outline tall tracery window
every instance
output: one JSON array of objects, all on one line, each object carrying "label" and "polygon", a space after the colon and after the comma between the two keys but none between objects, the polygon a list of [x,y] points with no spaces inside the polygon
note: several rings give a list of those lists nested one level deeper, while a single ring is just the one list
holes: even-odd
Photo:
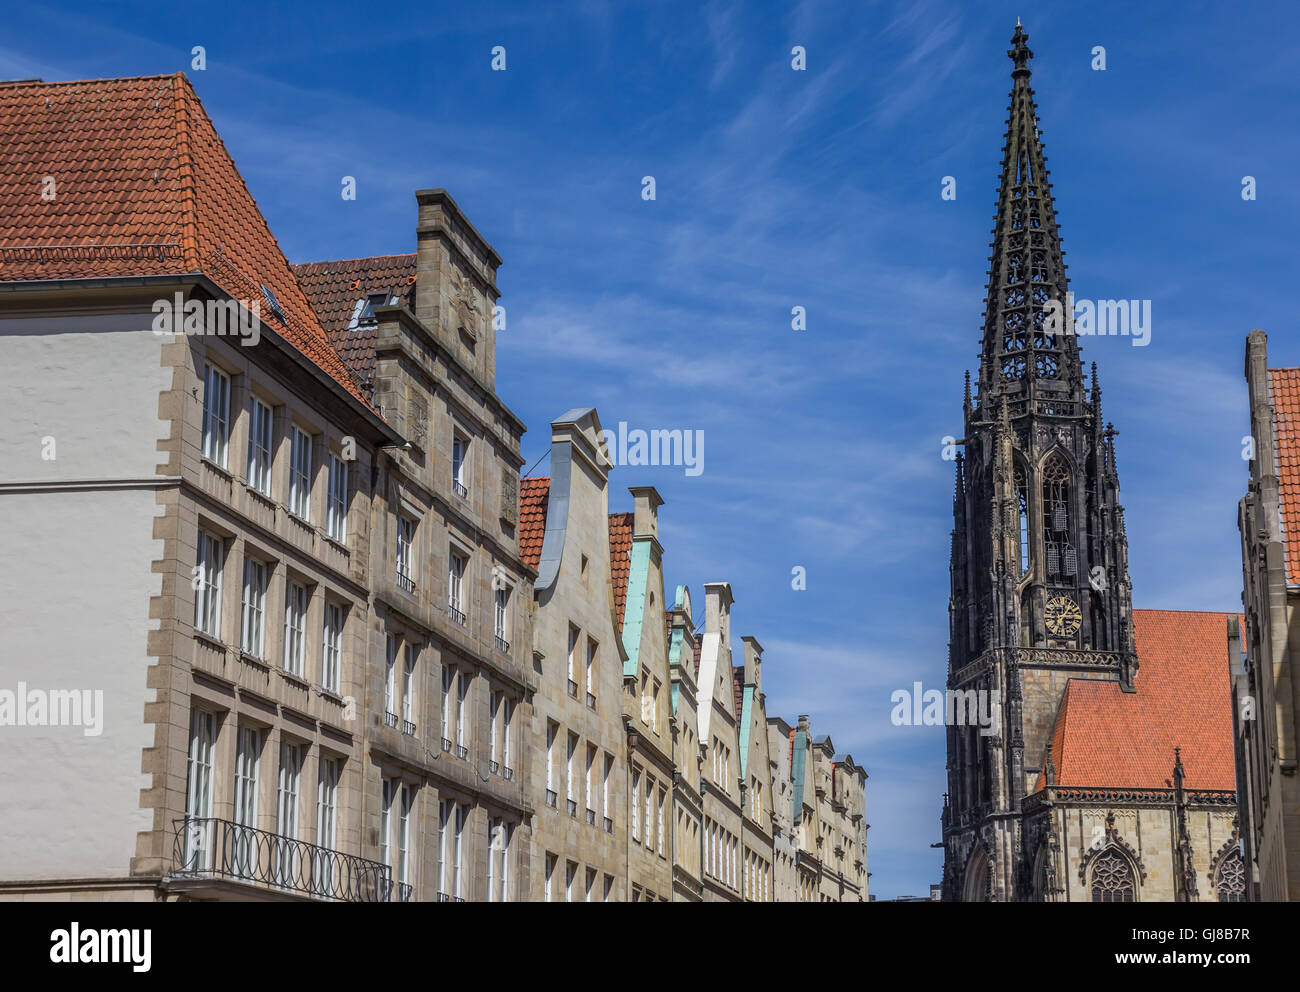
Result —
[{"label": "tall tracery window", "polygon": [[1031,560],[1030,556],[1031,550],[1028,498],[1028,489],[1023,469],[1017,468],[1015,472],[1015,486],[1017,502],[1020,572],[1022,576],[1030,571]]},{"label": "tall tracery window", "polygon": [[1244,863],[1239,851],[1235,850],[1221,859],[1216,871],[1215,884],[1218,901],[1224,902],[1245,901],[1246,880]]},{"label": "tall tracery window", "polygon": [[1114,848],[1110,848],[1099,854],[1092,866],[1091,902],[1135,902],[1135,882],[1133,868],[1129,860]]},{"label": "tall tracery window", "polygon": [[1043,475],[1043,498],[1042,502],[1044,547],[1046,551],[1046,573],[1049,578],[1075,576],[1078,570],[1077,548],[1071,543],[1071,499],[1070,476],[1063,459],[1054,456],[1045,467]]}]

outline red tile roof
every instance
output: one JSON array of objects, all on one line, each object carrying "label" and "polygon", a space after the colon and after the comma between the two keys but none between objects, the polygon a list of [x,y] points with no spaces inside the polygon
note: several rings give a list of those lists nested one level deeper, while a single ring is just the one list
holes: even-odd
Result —
[{"label": "red tile roof", "polygon": [[384,293],[389,300],[395,298],[413,312],[415,308],[416,254],[403,254],[301,264],[292,266],[300,284],[317,312],[331,343],[364,388],[369,389],[373,383],[377,323],[351,325],[358,301],[374,294]]},{"label": "red tile roof", "polygon": [[1279,477],[1280,499],[1288,584],[1300,585],[1300,542],[1293,546],[1286,536],[1292,533],[1300,534],[1300,368],[1269,369],[1274,419],[1274,437],[1277,455],[1277,469]]},{"label": "red tile roof", "polygon": [[1226,636],[1229,613],[1133,610],[1134,628],[1139,664],[1134,693],[1124,693],[1117,682],[1070,679],[1059,708],[1052,741],[1052,756],[1058,787],[1158,789],[1170,787],[1174,765],[1174,748],[1180,747],[1188,789],[1234,790],[1235,778],[1230,695],[1230,662]]},{"label": "red tile roof", "polygon": [[547,518],[550,477],[533,477],[520,479],[520,505],[519,546],[521,559],[535,570],[538,566],[543,545]]},{"label": "red tile roof", "polygon": [[620,635],[622,632],[627,595],[627,587],[630,570],[630,555],[634,526],[634,512],[614,513],[608,516],[611,574],[616,615]]},{"label": "red tile roof", "polygon": [[[258,302],[264,321],[358,399],[365,399],[333,348],[255,201],[186,76],[180,74],[55,83],[33,81],[0,85],[0,282],[204,273],[235,299]],[[261,284],[272,290],[287,319],[280,325],[262,298]],[[46,175],[55,178],[54,197],[46,201],[41,194]]]}]

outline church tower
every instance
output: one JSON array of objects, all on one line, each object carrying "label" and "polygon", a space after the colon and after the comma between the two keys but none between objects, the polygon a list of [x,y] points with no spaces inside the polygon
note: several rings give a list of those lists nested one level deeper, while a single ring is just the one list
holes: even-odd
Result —
[{"label": "church tower", "polygon": [[945,900],[1007,900],[1027,898],[1030,882],[1022,838],[1021,803],[1051,771],[1048,743],[1062,693],[1069,678],[1112,679],[1131,692],[1136,669],[1126,542],[1115,460],[1113,428],[1102,420],[1101,395],[1095,363],[1087,383],[1072,325],[1067,275],[1030,80],[1028,37],[1018,22],[1009,52],[1013,80],[993,238],[976,394],[966,373],[963,454],[957,460],[951,559],[949,690],[989,692],[993,724],[985,729],[950,715],[947,731],[948,792],[943,813]]}]

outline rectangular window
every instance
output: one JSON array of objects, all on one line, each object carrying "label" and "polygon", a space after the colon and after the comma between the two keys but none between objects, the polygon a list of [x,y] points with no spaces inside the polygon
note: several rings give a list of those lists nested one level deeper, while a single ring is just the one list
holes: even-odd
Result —
[{"label": "rectangular window", "polygon": [[215,714],[204,710],[194,708],[191,719],[191,734],[188,756],[186,818],[195,822],[186,824],[186,865],[193,870],[209,870],[213,867],[214,839],[211,818],[213,814],[213,757],[215,741]]},{"label": "rectangular window", "polygon": [[651,851],[655,851],[655,835],[653,814],[654,781],[647,772],[645,791],[645,805],[644,809],[645,819],[646,848]]},{"label": "rectangular window", "polygon": [[318,773],[317,820],[316,845],[321,849],[316,851],[315,880],[317,891],[325,895],[332,895],[335,881],[335,860],[330,853],[337,849],[337,794],[339,778],[339,760],[332,758],[320,758]]},{"label": "rectangular window", "polygon": [[495,590],[494,599],[494,629],[495,635],[499,642],[498,647],[504,649],[508,648],[507,615],[510,590],[503,587]]},{"label": "rectangular window", "polygon": [[289,580],[286,587],[285,639],[284,667],[287,672],[300,678],[304,675],[306,617],[308,600],[306,587]]},{"label": "rectangular window", "polygon": [[222,541],[213,535],[199,531],[195,575],[195,629],[216,638],[220,638],[220,608],[223,547]]},{"label": "rectangular window", "polygon": [[398,515],[397,519],[395,556],[397,581],[400,587],[409,592],[414,591],[413,558],[413,547],[415,524],[410,518]]},{"label": "rectangular window", "polygon": [[545,874],[544,899],[548,902],[553,901],[553,877],[557,862],[557,856],[548,852],[545,856]]},{"label": "rectangular window", "polygon": [[606,754],[604,761],[604,769],[602,781],[602,817],[608,820],[612,820],[612,810],[609,793],[614,761],[612,755]]},{"label": "rectangular window", "polygon": [[631,804],[632,810],[632,836],[634,841],[640,841],[640,805],[639,801],[641,773],[638,769],[634,769],[632,780],[632,800]]},{"label": "rectangular window", "polygon": [[595,898],[598,873],[596,869],[592,868],[588,868],[586,872],[585,901],[590,902],[594,902]]},{"label": "rectangular window", "polygon": [[[456,741],[458,748],[463,749],[467,747],[468,721],[468,702],[471,680],[470,675],[461,673],[459,680],[457,716],[457,734]],[[464,753],[458,756],[464,757]]]},{"label": "rectangular window", "polygon": [[664,790],[661,788],[657,794],[657,849],[661,855],[665,854],[664,839],[664,818],[665,796]]},{"label": "rectangular window", "polygon": [[455,803],[444,799],[439,802],[439,811],[437,852],[438,862],[436,882],[440,898],[451,893],[451,882],[448,874],[449,864],[449,851],[448,847],[451,837],[451,821],[454,814]]},{"label": "rectangular window", "polygon": [[569,860],[566,864],[566,877],[565,881],[566,889],[566,900],[569,902],[575,902],[575,882],[579,865]]},{"label": "rectangular window", "polygon": [[405,680],[403,698],[403,718],[405,722],[404,733],[415,724],[415,695],[416,677],[415,673],[416,661],[416,655],[412,644],[408,641],[405,645]]},{"label": "rectangular window", "polygon": [[340,543],[345,543],[347,538],[348,472],[348,464],[331,452],[329,457],[328,490],[326,532],[329,537]]},{"label": "rectangular window", "polygon": [[251,558],[245,558],[241,621],[241,650],[256,658],[264,658],[265,617],[265,599],[267,579],[267,568],[263,563]]},{"label": "rectangular window", "polygon": [[442,735],[445,742],[444,747],[450,749],[452,737],[452,689],[456,681],[456,672],[454,666],[444,663],[442,669]]},{"label": "rectangular window", "polygon": [[511,741],[514,707],[514,700],[507,696],[504,701],[504,716],[502,738],[502,765],[508,772],[512,770],[511,761]]},{"label": "rectangular window", "polygon": [[457,898],[464,899],[465,885],[465,872],[463,868],[463,858],[465,854],[464,841],[464,836],[469,816],[469,808],[465,805],[458,805],[456,812],[456,825],[454,859],[454,886],[453,893]]},{"label": "rectangular window", "polygon": [[343,637],[343,607],[335,603],[325,602],[324,613],[321,685],[324,690],[337,694],[341,692],[341,660]]},{"label": "rectangular window", "polygon": [[292,431],[290,489],[289,510],[304,521],[310,521],[311,480],[312,472],[312,437],[298,428],[294,427]]},{"label": "rectangular window", "polygon": [[465,605],[463,599],[463,580],[467,563],[465,557],[452,550],[449,555],[448,605],[452,615],[452,619],[463,625],[465,621]]},{"label": "rectangular window", "polygon": [[578,669],[577,646],[579,642],[579,629],[570,623],[568,641],[568,669],[569,691],[570,695],[576,697],[578,689],[577,681]]},{"label": "rectangular window", "polygon": [[658,719],[659,707],[658,703],[661,689],[661,683],[656,679],[653,685],[651,700],[650,721],[650,728],[656,732],[659,730]]},{"label": "rectangular window", "polygon": [[389,632],[386,637],[385,699],[385,713],[396,716],[396,664],[398,649],[397,638]]},{"label": "rectangular window", "polygon": [[586,664],[586,685],[588,704],[594,708],[597,701],[597,692],[596,663],[598,648],[598,643],[589,637],[587,639]]},{"label": "rectangular window", "polygon": [[398,825],[396,880],[403,884],[411,884],[413,873],[411,869],[410,844],[411,836],[411,813],[413,802],[413,790],[410,785],[403,783],[400,788],[399,820]]},{"label": "rectangular window", "polygon": [[230,388],[229,377],[210,363],[205,368],[202,432],[202,456],[225,470],[228,466],[229,410]]},{"label": "rectangular window", "polygon": [[277,812],[275,872],[276,883],[287,887],[296,878],[297,861],[294,845],[284,842],[298,839],[299,817],[299,791],[303,749],[301,745],[282,741],[277,796]]},{"label": "rectangular window", "polygon": [[593,822],[598,793],[598,782],[595,776],[598,772],[597,757],[597,748],[589,743],[587,750],[584,780],[585,806]]},{"label": "rectangular window", "polygon": [[255,397],[250,399],[250,412],[247,469],[247,481],[250,486],[265,496],[271,495],[272,429],[273,423],[271,409]]},{"label": "rectangular window", "polygon": [[490,762],[490,770],[496,770],[499,766],[499,756],[498,739],[500,728],[501,707],[502,695],[499,691],[490,688],[489,694],[490,728],[489,752]]},{"label": "rectangular window", "polygon": [[466,467],[466,458],[468,443],[461,436],[457,435],[453,438],[452,457],[452,470],[453,486],[457,494],[462,497],[467,496]]},{"label": "rectangular window", "polygon": [[396,794],[397,783],[396,779],[384,779],[382,783],[382,795],[380,837],[380,862],[392,868],[391,854],[392,809]]},{"label": "rectangular window", "polygon": [[575,756],[578,745],[578,736],[570,732],[567,741],[566,764],[566,797],[571,805],[571,809],[576,806],[575,785]]},{"label": "rectangular window", "polygon": [[546,735],[546,785],[548,793],[548,804],[552,804],[551,797],[554,793],[554,784],[555,752],[554,747],[558,729],[557,725],[548,720]]},{"label": "rectangular window", "polygon": [[503,824],[500,876],[501,901],[510,901],[510,885],[512,846],[514,827],[512,823],[507,822]]},{"label": "rectangular window", "polygon": [[254,853],[257,849],[256,836],[252,831],[257,828],[258,776],[260,753],[260,731],[251,727],[239,727],[237,739],[234,816],[235,823],[244,828],[235,832],[233,856],[236,877],[249,877],[254,867]]},{"label": "rectangular window", "polygon": [[609,903],[612,899],[614,883],[614,876],[610,874],[605,874],[603,884],[603,894],[602,901]]}]

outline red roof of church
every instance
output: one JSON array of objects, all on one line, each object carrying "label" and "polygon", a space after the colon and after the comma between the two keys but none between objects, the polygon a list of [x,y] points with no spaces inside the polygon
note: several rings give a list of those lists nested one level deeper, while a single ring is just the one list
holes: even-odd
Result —
[{"label": "red roof of church", "polygon": [[[185,74],[49,83],[34,81],[0,84],[0,282],[204,273],[236,300],[258,302],[264,322],[364,404],[364,396],[336,353],[259,208]],[[261,286],[271,289],[286,318],[280,324],[263,298]],[[41,195],[47,175],[56,181],[50,200]]]},{"label": "red roof of church", "polygon": [[615,609],[618,627],[621,635],[623,626],[630,569],[630,555],[634,526],[634,512],[608,514],[611,574]]},{"label": "red roof of church", "polygon": [[[1230,665],[1227,636],[1228,613],[1155,610],[1133,610],[1139,668],[1135,678],[1135,692],[1125,693],[1116,682],[1070,678],[1059,708],[1052,740],[1052,757],[1058,787],[1158,789],[1172,787],[1175,747],[1180,748],[1188,790],[1234,790],[1235,778],[1230,695]],[[1041,774],[1036,789],[1044,785]]]},{"label": "red roof of church", "polygon": [[534,570],[539,566],[547,519],[550,477],[532,477],[520,479],[519,550],[520,558]]},{"label": "red roof of church", "polygon": [[1300,367],[1268,370],[1273,405],[1274,429],[1283,531],[1288,584],[1300,585],[1300,545],[1294,546],[1285,535],[1300,533]]}]

